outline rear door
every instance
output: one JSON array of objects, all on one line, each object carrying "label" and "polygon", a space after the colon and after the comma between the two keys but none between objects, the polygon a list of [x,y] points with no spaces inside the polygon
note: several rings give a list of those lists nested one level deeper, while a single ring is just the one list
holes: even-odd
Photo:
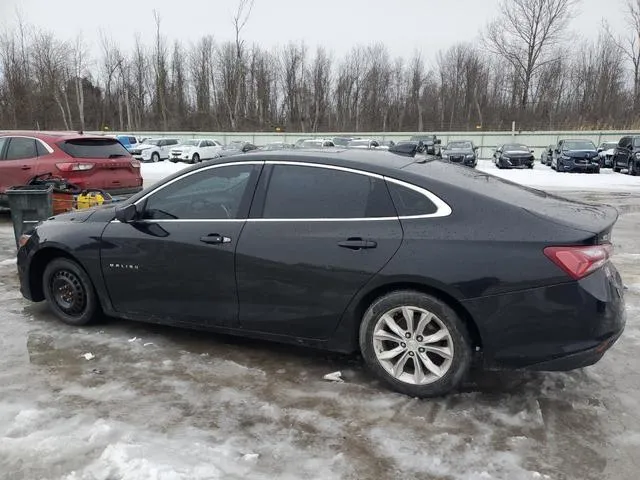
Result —
[{"label": "rear door", "polygon": [[303,163],[267,162],[258,187],[251,214],[238,244],[236,259],[241,327],[247,330],[309,338],[325,338],[332,333],[351,299],[393,256],[402,242],[402,230],[386,185],[381,177],[353,170]]}]

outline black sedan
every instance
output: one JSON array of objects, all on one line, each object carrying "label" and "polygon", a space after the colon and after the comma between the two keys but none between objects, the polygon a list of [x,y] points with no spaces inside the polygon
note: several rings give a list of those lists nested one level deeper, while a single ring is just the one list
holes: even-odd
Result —
[{"label": "black sedan", "polygon": [[474,168],[477,166],[478,159],[477,154],[478,147],[477,147],[470,141],[463,140],[461,141],[453,141],[448,143],[441,153],[442,159],[450,161],[451,163],[455,163]]},{"label": "black sedan", "polygon": [[559,172],[569,172],[600,173],[600,162],[596,148],[593,142],[586,140],[560,140],[553,154],[551,168]]},{"label": "black sedan", "polygon": [[505,144],[497,149],[494,155],[494,160],[497,167],[501,169],[516,168],[527,168],[532,169],[534,165],[534,158],[533,151],[528,146],[521,144]]},{"label": "black sedan", "polygon": [[118,205],[62,214],[44,222],[19,240],[18,265],[22,294],[33,302],[46,300],[55,314],[68,325],[84,325],[103,315],[254,337],[344,352],[360,351],[373,373],[395,390],[420,398],[445,394],[459,384],[475,359],[490,368],[526,368],[538,370],[567,370],[595,364],[623,332],[625,312],[621,279],[611,261],[610,233],[618,215],[614,209],[572,202],[446,162],[379,152],[374,163],[368,151],[305,152],[293,150],[239,155],[190,167]]}]

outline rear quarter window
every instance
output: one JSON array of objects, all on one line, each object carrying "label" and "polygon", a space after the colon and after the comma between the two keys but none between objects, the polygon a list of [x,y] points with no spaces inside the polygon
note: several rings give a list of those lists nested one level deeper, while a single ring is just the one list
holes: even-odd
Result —
[{"label": "rear quarter window", "polygon": [[387,182],[391,196],[399,216],[414,216],[432,214],[437,211],[437,206],[423,194],[419,192],[409,188],[389,181]]},{"label": "rear quarter window", "polygon": [[131,156],[126,149],[118,140],[105,138],[80,138],[57,143],[60,149],[73,158],[81,158],[106,159],[111,158],[126,157]]}]

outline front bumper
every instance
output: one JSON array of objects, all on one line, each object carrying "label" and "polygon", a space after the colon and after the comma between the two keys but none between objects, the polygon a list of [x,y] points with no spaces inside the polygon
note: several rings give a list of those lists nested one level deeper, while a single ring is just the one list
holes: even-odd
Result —
[{"label": "front bumper", "polygon": [[598,160],[585,163],[577,163],[576,161],[568,160],[562,160],[560,170],[568,172],[585,172],[590,173],[598,171],[600,168],[600,164]]},{"label": "front bumper", "polygon": [[469,300],[463,302],[480,330],[485,367],[499,369],[523,369],[553,371],[579,368],[596,363],[621,335],[627,322],[622,282],[614,266],[609,263],[584,279],[555,285]]},{"label": "front bumper", "polygon": [[534,164],[534,158],[526,158],[522,159],[518,158],[507,159],[503,158],[498,158],[497,162],[501,168],[532,168]]}]

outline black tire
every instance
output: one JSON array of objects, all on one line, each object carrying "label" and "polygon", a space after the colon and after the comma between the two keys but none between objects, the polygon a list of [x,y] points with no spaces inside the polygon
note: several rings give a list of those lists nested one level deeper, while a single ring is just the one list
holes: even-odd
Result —
[{"label": "black tire", "polygon": [[529,169],[533,169],[535,167],[533,166],[535,165],[532,164],[528,165],[528,167]]},{"label": "black tire", "polygon": [[[397,291],[384,295],[373,302],[364,315],[360,328],[359,336],[361,353],[370,370],[381,380],[396,391],[415,397],[425,398],[441,396],[450,392],[458,386],[466,374],[471,364],[472,356],[472,341],[465,325],[452,308],[444,302],[432,296],[414,291]],[[374,332],[376,325],[383,315],[395,309],[404,306],[422,309],[434,314],[437,318],[447,329],[452,342],[453,352],[450,365],[442,377],[430,383],[418,385],[397,379],[382,366],[381,361],[377,359],[374,343]],[[414,353],[412,362],[417,359]]]},{"label": "black tire", "polygon": [[160,157],[158,153],[157,152],[153,152],[155,153],[152,153],[151,160],[154,163],[156,163],[160,161]]},{"label": "black tire", "polygon": [[628,173],[631,176],[635,176],[637,175],[637,171],[635,166],[635,162],[636,161],[632,160],[629,162]]},{"label": "black tire", "polygon": [[70,325],[77,326],[89,324],[97,318],[100,309],[96,293],[92,283],[85,271],[74,261],[64,258],[58,258],[51,261],[45,269],[43,276],[43,290],[49,306],[55,315],[63,322]]},{"label": "black tire", "polygon": [[195,153],[192,158],[192,163],[195,164],[201,162],[201,161],[200,157],[198,153]]}]

